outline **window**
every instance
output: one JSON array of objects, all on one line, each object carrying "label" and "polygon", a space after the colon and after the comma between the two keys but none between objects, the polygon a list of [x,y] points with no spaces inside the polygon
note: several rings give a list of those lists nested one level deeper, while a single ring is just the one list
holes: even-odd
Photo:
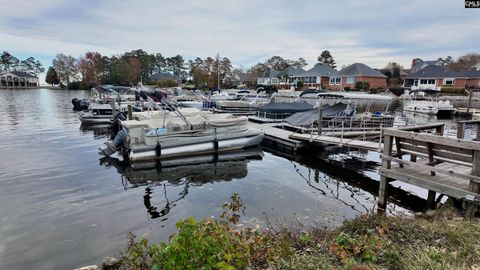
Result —
[{"label": "window", "polygon": [[419,84],[418,80],[414,80],[414,86],[418,86],[418,82]]},{"label": "window", "polygon": [[262,78],[258,78],[258,84],[265,84],[265,80]]},{"label": "window", "polygon": [[428,82],[428,84],[435,84],[435,79],[429,79]]},{"label": "window", "polygon": [[444,78],[443,81],[443,85],[454,85],[455,83],[455,82],[454,78]]},{"label": "window", "polygon": [[330,77],[330,85],[340,85],[341,83],[341,78],[339,77]]},{"label": "window", "polygon": [[346,84],[354,84],[355,82],[355,77],[351,76],[353,77],[347,77]]},{"label": "window", "polygon": [[279,79],[277,78],[272,78],[271,80],[271,84],[278,84],[279,83]]}]

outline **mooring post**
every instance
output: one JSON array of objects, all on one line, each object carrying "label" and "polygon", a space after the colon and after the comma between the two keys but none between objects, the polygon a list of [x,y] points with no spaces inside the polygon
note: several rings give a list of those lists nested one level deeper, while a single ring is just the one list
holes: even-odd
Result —
[{"label": "mooring post", "polygon": [[458,123],[457,121],[457,138],[460,139],[464,139],[465,125],[465,123],[459,121]]},{"label": "mooring post", "polygon": [[130,104],[129,103],[127,107],[128,113],[128,120],[132,120],[133,119],[132,112],[132,105]]},{"label": "mooring post", "polygon": [[[378,201],[378,207],[385,210],[388,197],[388,177],[383,174],[382,173],[380,180],[379,190]],[[390,135],[385,135],[384,137],[384,141],[383,156],[387,157],[391,156],[392,153],[392,149],[393,137],[389,136]],[[390,160],[382,159],[382,170],[389,170],[391,167],[391,162]]]},{"label": "mooring post", "polygon": [[111,105],[112,109],[112,119],[114,119],[116,115],[116,105],[115,101],[112,101]]},{"label": "mooring post", "polygon": [[323,106],[322,102],[323,104],[322,100],[324,99],[320,99],[319,103],[319,107],[318,110],[319,108],[318,119],[318,135],[321,135],[322,131],[323,121],[323,111],[322,104]]},{"label": "mooring post", "polygon": [[477,123],[477,128],[475,140],[478,141],[480,141],[480,123]]},{"label": "mooring post", "polygon": [[428,191],[427,204],[427,208],[429,209],[433,209],[435,208],[435,204],[436,192],[431,190]]},{"label": "mooring post", "polygon": [[470,112],[471,102],[473,93],[473,89],[471,89],[469,93],[469,97],[467,106],[467,110],[466,113],[469,114]]}]

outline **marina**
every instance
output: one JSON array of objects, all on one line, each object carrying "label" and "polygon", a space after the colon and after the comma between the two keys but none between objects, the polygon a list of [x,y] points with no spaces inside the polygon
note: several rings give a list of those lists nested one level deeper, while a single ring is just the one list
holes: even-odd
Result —
[{"label": "marina", "polygon": [[[379,145],[380,131],[376,131],[375,139],[364,140],[362,132],[342,137],[340,133],[333,134],[325,129],[320,136],[278,128],[281,124],[247,122],[248,129],[265,132],[261,149],[247,149],[237,152],[203,155],[173,159],[136,162],[129,164],[121,156],[101,157],[95,150],[110,138],[111,125],[81,125],[76,111],[72,111],[71,99],[88,97],[90,92],[64,91],[41,89],[18,92],[9,89],[0,93],[10,105],[2,108],[1,121],[7,125],[0,133],[5,158],[0,168],[4,188],[0,192],[0,199],[5,206],[15,197],[18,203],[16,209],[3,209],[5,219],[23,225],[2,227],[5,244],[11,247],[2,253],[3,266],[22,264],[24,268],[47,268],[52,265],[68,266],[85,264],[109,255],[122,248],[128,231],[144,234],[148,233],[152,239],[165,240],[175,230],[175,222],[184,215],[210,216],[219,212],[218,206],[233,192],[238,192],[246,204],[246,222],[263,223],[263,213],[281,218],[299,214],[305,222],[325,222],[329,227],[363,213],[374,213],[382,186],[380,171],[382,159],[378,151],[384,145]],[[410,213],[427,209],[428,190],[433,190],[439,194],[441,190],[432,186],[398,185],[396,181],[389,181],[386,211],[392,214]],[[477,136],[474,132],[478,122],[444,121],[439,124],[429,124],[429,118],[425,118],[423,126],[416,129],[436,131],[441,128],[453,136],[462,125],[464,137],[468,139]],[[30,232],[20,239],[29,246],[40,246],[46,239],[45,233],[49,233],[48,240],[71,238],[71,242],[60,242],[45,249],[25,250],[15,244],[18,239],[4,236],[14,235],[21,230]],[[87,245],[95,249],[96,253],[78,252],[79,247]],[[407,121],[400,111],[394,111],[398,124]],[[40,213],[56,212],[56,217],[47,221]],[[457,197],[472,193],[462,185],[463,194],[452,193]],[[72,230],[85,236],[81,240],[70,234]],[[437,176],[450,169],[438,166]],[[25,254],[21,263],[15,255],[18,251]],[[113,244],[108,247],[103,244],[107,239]],[[12,142],[13,136],[17,142],[31,142],[28,144]],[[391,177],[395,167],[386,173]],[[20,169],[26,173],[21,175],[15,172]],[[41,261],[35,260],[39,255],[45,259]],[[62,254],[62,259],[50,254]],[[30,143],[37,145],[33,150]],[[32,162],[20,163],[27,159]],[[34,228],[27,224],[37,224]],[[406,153],[406,147],[400,150]]]}]

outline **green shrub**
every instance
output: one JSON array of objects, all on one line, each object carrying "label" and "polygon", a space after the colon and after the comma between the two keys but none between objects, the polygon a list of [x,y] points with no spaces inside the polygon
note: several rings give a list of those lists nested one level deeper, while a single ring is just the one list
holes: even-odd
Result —
[{"label": "green shrub", "polygon": [[298,81],[297,82],[297,89],[301,89],[304,85],[304,82],[300,80]]},{"label": "green shrub", "polygon": [[369,88],[369,83],[367,82],[357,81],[355,85],[355,90],[359,91],[364,90],[368,90]]},{"label": "green shrub", "polygon": [[457,94],[461,94],[465,93],[465,89],[463,88],[450,87],[442,86],[441,89],[441,93],[448,93]]},{"label": "green shrub", "polygon": [[88,90],[89,88],[84,82],[80,81],[73,81],[75,82],[71,82],[67,85],[67,89],[72,90]]},{"label": "green shrub", "polygon": [[344,86],[344,91],[349,92],[352,90],[351,87],[347,87],[349,86],[345,87]]}]

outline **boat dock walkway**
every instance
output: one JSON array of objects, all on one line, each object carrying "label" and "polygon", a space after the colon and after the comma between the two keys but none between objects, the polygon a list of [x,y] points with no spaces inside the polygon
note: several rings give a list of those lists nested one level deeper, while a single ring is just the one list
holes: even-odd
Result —
[{"label": "boat dock walkway", "polygon": [[277,147],[275,148],[281,147],[289,150],[293,152],[296,152],[302,148],[306,146],[306,143],[299,140],[293,139],[289,136],[294,132],[274,127],[279,123],[265,123],[261,124],[259,123],[249,122],[248,125],[250,129],[256,130],[260,130],[264,131],[265,135],[265,142],[273,145]]}]

